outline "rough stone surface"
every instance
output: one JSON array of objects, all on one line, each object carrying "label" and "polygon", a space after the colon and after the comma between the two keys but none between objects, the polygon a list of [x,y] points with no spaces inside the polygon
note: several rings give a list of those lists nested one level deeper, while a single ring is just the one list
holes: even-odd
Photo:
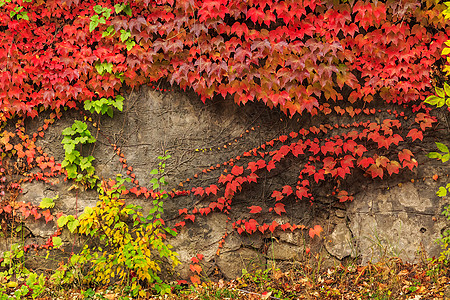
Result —
[{"label": "rough stone surface", "polygon": [[266,269],[266,259],[258,251],[246,248],[241,248],[234,251],[224,252],[221,256],[217,258],[217,265],[222,274],[227,278],[236,278],[242,275],[242,270],[245,269],[249,272],[253,271],[257,269]]},{"label": "rough stone surface", "polygon": [[[191,275],[188,267],[192,257],[199,253],[204,255],[204,270],[210,272],[217,269],[224,277],[231,278],[241,275],[242,268],[265,267],[267,260],[274,259],[287,264],[298,259],[305,259],[304,246],[323,253],[331,267],[338,260],[356,254],[365,263],[386,254],[398,255],[406,261],[415,261],[417,250],[425,249],[430,257],[439,253],[439,246],[434,242],[448,222],[440,215],[445,203],[434,194],[439,185],[445,185],[445,178],[436,182],[430,178],[435,174],[449,174],[449,168],[439,163],[432,163],[423,155],[417,157],[419,168],[413,172],[406,171],[385,181],[378,181],[367,178],[358,170],[341,181],[343,187],[353,193],[355,198],[352,203],[339,203],[329,193],[333,183],[326,181],[320,183],[314,192],[316,196],[313,205],[306,201],[295,201],[292,196],[283,199],[287,213],[279,216],[272,212],[252,216],[261,224],[267,222],[302,224],[308,227],[303,231],[280,231],[239,235],[230,227],[233,220],[248,219],[248,206],[260,205],[266,213],[275,203],[271,192],[286,185],[295,186],[299,175],[298,167],[304,163],[304,158],[295,158],[290,155],[275,169],[261,176],[257,184],[249,185],[233,199],[232,209],[229,214],[213,213],[206,216],[197,215],[194,225],[188,220],[177,237],[170,240],[182,263],[178,270],[185,279]],[[215,100],[204,104],[194,95],[182,92],[161,93],[145,88],[127,95],[124,111],[115,113],[113,119],[102,117],[97,122],[100,129],[95,146],[83,148],[84,152],[93,154],[97,174],[102,178],[115,178],[117,173],[126,174],[110,144],[115,143],[121,148],[141,185],[149,188],[150,171],[158,165],[157,157],[167,151],[172,157],[167,161],[166,178],[169,183],[166,190],[172,190],[187,178],[192,180],[183,187],[207,186],[216,182],[226,167],[203,175],[202,170],[222,163],[283,134],[325,122],[344,122],[339,118],[328,116],[313,122],[307,115],[290,119],[275,109],[271,110],[261,103],[251,103],[241,108],[231,101]],[[52,212],[79,215],[86,206],[94,206],[98,199],[96,192],[70,189],[71,185],[61,177],[52,179],[50,184],[38,182],[22,184],[24,193],[16,200],[39,204],[43,197],[60,196]],[[61,131],[72,124],[75,119],[83,119],[78,113],[69,111],[45,132],[45,139],[39,139],[36,144],[60,163],[64,158]],[[185,219],[179,216],[178,209],[207,206],[212,196],[195,197],[192,195],[165,200],[164,204],[165,216],[170,226]],[[56,229],[54,223],[45,224],[43,220],[33,221],[32,218],[25,220],[25,244],[45,241]],[[317,224],[324,226],[323,239],[309,239],[307,228]],[[434,140],[424,140],[420,147],[412,151],[423,153],[434,151]],[[146,212],[153,207],[151,201],[141,197],[126,200],[141,205]],[[62,237],[64,244],[78,247],[80,243],[64,231]],[[41,121],[39,117],[29,121],[27,128],[38,128]],[[228,232],[221,255],[217,257],[218,243]],[[0,243],[0,251],[8,249],[9,240]],[[348,247],[350,241],[354,241],[355,248]],[[410,183],[412,177],[417,181]],[[194,179],[196,173],[201,174]]]},{"label": "rough stone surface", "polygon": [[345,223],[340,223],[336,225],[333,231],[330,235],[326,237],[325,246],[328,252],[333,256],[341,260],[345,257],[350,256],[356,256],[356,251],[351,232],[350,231]]},{"label": "rough stone surface", "polygon": [[301,254],[304,250],[303,248],[286,243],[273,241],[274,242],[269,245],[268,250],[267,257],[268,259],[277,260],[290,260],[299,259]]},{"label": "rough stone surface", "polygon": [[288,231],[283,231],[285,232],[280,232],[278,236],[279,236],[280,241],[295,245],[303,245],[304,243],[304,237],[302,237],[302,235],[300,231],[296,231],[292,232]]},{"label": "rough stone surface", "polygon": [[443,204],[437,196],[425,198],[421,195],[421,188],[412,183],[407,183],[388,189],[369,190],[356,196],[354,201],[349,206],[350,229],[357,244],[358,254],[362,259],[363,263],[379,260],[383,255],[397,255],[405,261],[416,262],[419,257],[417,252],[425,250],[428,256],[435,256],[439,255],[440,247],[434,241],[440,237],[440,232],[446,225],[446,221],[440,214]]},{"label": "rough stone surface", "polygon": [[337,209],[335,213],[338,218],[345,218],[346,214],[347,213],[343,210],[339,209]]}]

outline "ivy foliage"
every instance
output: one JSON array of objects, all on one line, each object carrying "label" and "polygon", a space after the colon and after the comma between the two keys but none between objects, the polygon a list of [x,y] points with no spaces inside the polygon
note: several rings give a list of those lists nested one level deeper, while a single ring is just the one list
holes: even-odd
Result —
[{"label": "ivy foliage", "polygon": [[[104,181],[98,188],[100,200],[95,207],[86,207],[83,213],[77,218],[70,216],[61,216],[58,220],[58,225],[62,227],[67,226],[70,231],[94,240],[94,244],[90,246],[86,245],[79,254],[72,256],[68,264],[61,268],[53,275],[53,279],[59,284],[65,284],[78,282],[84,284],[88,283],[109,284],[118,281],[125,286],[130,286],[132,296],[145,296],[147,292],[143,291],[143,283],[152,285],[158,293],[163,294],[170,293],[170,286],[162,281],[159,275],[161,271],[161,264],[170,262],[174,268],[179,262],[177,256],[178,255],[166,241],[166,235],[176,236],[176,232],[166,225],[161,218],[163,211],[163,202],[168,196],[163,187],[166,183],[163,174],[165,166],[164,160],[169,159],[169,155],[159,157],[161,161],[158,168],[151,171],[151,175],[156,175],[152,180],[153,189],[156,193],[153,203],[153,207],[145,216],[141,207],[133,204],[127,204],[122,197],[122,192],[126,190],[124,183],[130,180],[118,175],[116,180]],[[89,266],[88,274],[79,273],[84,266]]]},{"label": "ivy foliage", "polygon": [[[443,82],[443,87],[436,86],[435,89],[436,94],[426,98],[425,102],[438,108],[445,106],[448,110],[450,107],[450,86],[447,82]],[[441,254],[439,260],[447,264],[450,262],[450,228],[443,231],[441,237],[436,241],[440,244],[442,248]],[[436,146],[440,152],[429,152],[427,157],[440,160],[444,163],[448,162],[450,159],[450,151],[447,145],[440,142],[436,142]],[[450,39],[445,42],[446,47],[443,48],[441,54],[447,59],[443,69],[447,76],[450,74]],[[446,197],[450,189],[450,183],[445,184],[447,185],[440,186],[436,194],[440,197]],[[450,18],[450,2],[443,2],[447,7],[442,13],[446,21]],[[450,221],[450,203],[444,207],[442,214]]]},{"label": "ivy foliage", "polygon": [[[96,142],[85,122],[78,121],[63,131],[65,158],[61,166],[34,144],[63,109],[78,108],[80,103],[92,113],[113,115],[113,106],[121,111],[123,104],[119,91],[165,80],[184,89],[193,89],[204,101],[213,97],[229,97],[239,104],[260,100],[270,107],[277,107],[292,117],[299,113],[320,114],[338,119],[342,116],[349,117],[349,122],[326,123],[281,135],[221,164],[213,165],[192,177],[196,178],[215,170],[223,170],[216,183],[208,186],[190,186],[173,192],[170,196],[211,196],[210,204],[180,209],[177,228],[213,211],[230,212],[234,196],[249,184],[257,183],[264,174],[278,167],[285,157],[306,157],[299,166],[297,182],[274,189],[267,202],[270,207],[249,206],[251,217],[230,221],[238,234],[307,228],[302,225],[266,221],[261,215],[271,213],[279,215],[289,212],[287,198],[314,200],[314,188],[330,180],[334,185],[329,194],[342,203],[354,199],[343,182],[356,168],[372,179],[400,173],[401,169],[413,169],[418,163],[406,144],[407,139],[422,141],[425,132],[436,121],[423,101],[432,91],[432,80],[443,75],[431,76],[431,69],[441,57],[441,48],[448,39],[449,27],[440,12],[446,6],[438,1],[426,0],[341,1],[337,0],[261,0],[249,1],[227,0],[135,0],[126,2],[106,1],[51,0],[46,1],[0,0],[0,121],[6,121],[17,117],[36,117],[42,110],[51,109],[51,116],[35,134],[27,136],[23,119],[17,123],[15,131],[3,130],[0,137],[1,157],[26,161],[30,170],[37,165],[43,172],[23,175],[41,181],[65,172],[68,178],[94,188],[99,184],[93,165],[93,157],[83,155],[87,145]],[[155,253],[176,264],[176,256],[162,238],[165,233],[172,233],[161,220],[162,202],[169,195],[160,188],[163,177],[152,180],[153,190],[140,186],[117,145],[112,144],[134,186],[124,191],[122,177],[99,187],[100,200],[96,207],[87,209],[81,217],[63,216],[57,219],[58,225],[87,237],[98,237],[101,244],[86,248],[55,276],[61,282],[82,282],[88,278],[102,284],[114,280],[129,281],[134,294],[139,293],[140,282],[157,283],[161,291],[167,291],[158,278],[159,266]],[[127,205],[121,197],[122,192],[154,198],[154,208],[145,216],[139,207]],[[30,204],[17,205],[13,201],[2,208],[8,213],[18,206],[25,218],[32,214],[37,220],[41,214]],[[447,104],[448,86],[444,84],[428,102],[440,105]],[[20,185],[14,181],[1,188],[11,194],[20,194]],[[318,225],[309,230],[310,239],[320,235],[324,228]],[[62,240],[55,235],[46,245],[61,246]],[[53,216],[48,207],[46,221],[52,220]],[[385,110],[378,109],[379,104],[393,106]],[[89,272],[85,274],[82,266],[88,266]],[[227,236],[225,231],[220,247]]]},{"label": "ivy foliage", "polygon": [[80,182],[84,184],[88,184],[92,189],[99,178],[95,174],[95,168],[92,164],[94,157],[90,155],[86,157],[81,155],[82,147],[84,144],[95,143],[96,139],[91,134],[86,123],[81,121],[75,120],[72,126],[66,128],[62,131],[63,139],[61,143],[63,144],[65,152],[65,158],[61,165],[67,172],[67,177],[70,179],[75,179],[76,182]]},{"label": "ivy foliage", "polygon": [[8,0],[2,2],[0,9],[0,57],[1,80],[0,109],[6,117],[16,112],[23,112],[36,117],[40,105],[57,109],[63,106],[74,107],[76,102],[114,97],[123,85],[133,87],[165,78],[183,88],[191,88],[205,99],[218,95],[231,95],[237,103],[259,100],[272,107],[277,106],[291,115],[297,112],[326,113],[330,104],[342,100],[370,102],[378,96],[390,103],[409,103],[426,96],[430,86],[430,68],[439,57],[441,47],[447,39],[445,20],[439,13],[445,6],[436,1],[424,0],[349,1],[327,0],[287,1],[255,1],[247,2],[231,0],[210,1],[136,0],[125,3],[63,0],[37,1]]}]

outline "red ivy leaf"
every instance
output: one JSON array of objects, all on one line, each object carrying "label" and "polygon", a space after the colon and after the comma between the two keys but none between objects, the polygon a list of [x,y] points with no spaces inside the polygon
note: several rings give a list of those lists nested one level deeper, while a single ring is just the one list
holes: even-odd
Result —
[{"label": "red ivy leaf", "polygon": [[286,212],[285,207],[284,209],[285,205],[282,203],[276,203],[274,209],[275,212],[279,215],[281,215],[282,212]]},{"label": "red ivy leaf", "polygon": [[211,186],[206,188],[205,190],[208,195],[211,193],[215,195],[217,195],[218,188],[216,184],[215,186],[214,184],[212,185]]},{"label": "red ivy leaf", "polygon": [[288,185],[287,185],[283,187],[282,192],[284,194],[287,196],[291,195],[293,192],[292,187]]},{"label": "red ivy leaf", "polygon": [[297,189],[296,194],[299,199],[302,199],[303,197],[307,198],[308,196],[308,188],[301,186],[302,187],[297,187]]},{"label": "red ivy leaf", "polygon": [[291,227],[290,223],[286,223],[284,224],[283,224],[280,226],[283,231],[285,231],[287,229],[291,228]]},{"label": "red ivy leaf", "polygon": [[319,180],[324,180],[325,178],[324,179],[325,170],[323,169],[321,169],[317,171],[314,175],[314,179],[318,184]]},{"label": "red ivy leaf", "polygon": [[259,206],[252,206],[248,207],[250,209],[250,213],[255,214],[253,213],[258,213],[262,211],[262,208]]},{"label": "red ivy leaf", "polygon": [[273,233],[275,229],[279,224],[274,220],[270,226],[268,227],[271,232]]},{"label": "red ivy leaf", "polygon": [[255,173],[251,173],[251,174],[247,176],[247,179],[249,183],[254,182],[256,183],[257,182],[257,178],[259,178]]},{"label": "red ivy leaf", "polygon": [[283,196],[282,192],[275,190],[274,190],[271,196],[272,197],[276,198],[276,201],[279,201],[284,198],[284,194]]},{"label": "red ivy leaf", "polygon": [[388,170],[389,175],[392,175],[394,173],[398,174],[401,166],[399,162],[395,161],[389,161],[391,162],[386,165],[387,172]]},{"label": "red ivy leaf", "polygon": [[237,176],[242,174],[244,170],[244,168],[242,167],[240,167],[236,165],[232,168],[231,173],[236,176]]},{"label": "red ivy leaf", "polygon": [[408,149],[404,149],[398,153],[398,155],[400,162],[403,162],[403,160],[409,161],[413,155],[411,151]]},{"label": "red ivy leaf", "polygon": [[186,215],[185,218],[187,220],[191,220],[193,223],[195,220],[195,215]]},{"label": "red ivy leaf", "polygon": [[418,131],[420,130],[413,128],[415,129],[411,129],[408,134],[407,137],[411,137],[413,141],[417,139],[421,140],[422,142],[423,138],[423,134],[422,131]]},{"label": "red ivy leaf", "polygon": [[418,162],[413,158],[409,161],[404,160],[403,162],[403,166],[404,168],[407,167],[412,171],[413,168],[418,166]]},{"label": "red ivy leaf", "polygon": [[366,168],[370,165],[374,164],[375,162],[372,157],[362,157],[364,158],[360,158],[358,162],[358,165],[364,167],[362,168]]},{"label": "red ivy leaf", "polygon": [[203,196],[204,193],[204,189],[202,187],[198,187],[196,188],[192,188],[192,190],[190,191],[194,192],[194,196],[195,195]]},{"label": "red ivy leaf", "polygon": [[269,225],[265,223],[264,224],[258,227],[258,230],[262,233],[264,233],[269,227]]},{"label": "red ivy leaf", "polygon": [[371,174],[372,178],[374,178],[378,177],[383,178],[383,171],[382,167],[379,167],[375,164],[374,164],[370,166],[367,171]]},{"label": "red ivy leaf", "polygon": [[284,142],[283,143],[287,140],[288,136],[284,135],[280,136],[278,137],[280,138],[278,138],[280,142]]},{"label": "red ivy leaf", "polygon": [[275,164],[274,161],[268,161],[270,162],[266,165],[268,166],[266,167],[269,172],[273,169],[275,168]]},{"label": "red ivy leaf", "polygon": [[44,216],[46,223],[47,223],[53,219],[53,215],[51,213],[49,209],[48,209],[42,212],[43,217]]},{"label": "red ivy leaf", "polygon": [[256,220],[252,219],[251,219],[247,222],[245,222],[245,228],[247,232],[251,234],[252,233],[256,231],[259,224]]}]

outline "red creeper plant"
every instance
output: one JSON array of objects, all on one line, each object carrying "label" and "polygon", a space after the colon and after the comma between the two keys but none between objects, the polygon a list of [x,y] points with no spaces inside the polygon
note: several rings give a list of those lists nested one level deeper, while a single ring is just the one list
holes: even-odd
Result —
[{"label": "red creeper plant", "polygon": [[[315,202],[317,188],[331,182],[329,195],[342,202],[353,200],[352,192],[344,182],[357,171],[373,179],[386,177],[418,166],[410,144],[424,139],[426,133],[436,120],[422,102],[431,92],[432,67],[440,64],[440,49],[448,38],[448,26],[440,12],[444,7],[441,3],[425,0],[342,1],[330,0],[281,1],[193,0],[135,0],[124,3],[68,0],[32,1],[13,0],[0,2],[0,118],[3,123],[0,139],[0,148],[3,167],[9,166],[9,177],[13,172],[27,180],[49,180],[61,172],[61,165],[35,145],[63,108],[75,108],[81,102],[90,110],[108,114],[107,105],[118,99],[119,91],[165,80],[184,89],[192,89],[204,100],[214,97],[232,98],[238,105],[260,100],[271,108],[277,107],[291,117],[308,113],[324,120],[320,125],[310,126],[281,135],[224,162],[209,167],[185,181],[181,189],[170,194],[174,197],[192,194],[197,197],[208,196],[211,202],[180,210],[179,226],[215,211],[230,213],[235,196],[252,184],[261,182],[262,176],[280,169],[284,161],[299,159],[297,179],[271,191],[270,207],[249,206],[249,218],[230,220],[237,233],[271,232],[304,228],[300,225],[261,220],[263,214],[282,215],[291,213],[292,204],[288,200]],[[37,132],[30,136],[25,133],[24,118],[40,116],[46,108],[53,114]],[[120,157],[134,186],[123,192],[152,197],[158,193],[141,186],[124,157]],[[1,208],[6,212],[16,209],[15,200],[20,192],[20,182],[5,182],[3,191],[10,200]],[[214,171],[220,171],[216,181],[206,186],[196,186],[193,180]],[[15,129],[6,128],[6,121],[11,122],[13,118],[20,119]],[[83,160],[83,166],[90,168],[91,161]]]}]

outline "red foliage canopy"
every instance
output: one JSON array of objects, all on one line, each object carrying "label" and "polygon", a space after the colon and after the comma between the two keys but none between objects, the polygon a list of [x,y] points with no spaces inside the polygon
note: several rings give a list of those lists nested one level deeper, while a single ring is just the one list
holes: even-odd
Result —
[{"label": "red foliage canopy", "polygon": [[[131,87],[165,78],[183,88],[190,87],[205,99],[217,94],[232,95],[238,104],[260,99],[270,106],[277,105],[291,114],[306,110],[313,113],[330,111],[328,102],[341,100],[370,102],[376,94],[387,102],[408,103],[424,99],[430,86],[430,68],[440,57],[441,46],[448,38],[440,12],[440,6],[431,5],[431,1],[406,0],[370,1],[308,0],[257,0],[251,1],[215,0],[120,1],[116,4],[126,3],[131,10],[130,16],[125,9],[115,14],[114,1],[79,1],[63,0],[35,1],[13,0],[0,7],[0,109],[7,115],[21,111],[35,117],[39,105],[54,108],[65,106],[73,107],[76,101],[90,100],[97,97],[113,96],[124,84]],[[93,9],[97,5],[111,10],[111,15],[90,32],[92,16],[102,16]]]},{"label": "red foliage canopy", "polygon": [[[285,156],[305,155],[307,159],[300,167],[297,184],[273,191],[274,205],[268,210],[280,215],[286,212],[283,199],[287,197],[314,199],[310,186],[332,178],[336,182],[347,177],[357,167],[373,178],[399,173],[400,168],[413,169],[417,164],[412,152],[400,144],[408,138],[422,140],[424,131],[432,126],[434,119],[422,102],[429,94],[432,86],[431,68],[441,57],[441,49],[450,32],[440,13],[444,6],[429,0],[284,0],[155,0],[112,1],[46,0],[9,0],[0,2],[0,120],[6,120],[18,112],[34,117],[42,107],[54,109],[52,120],[62,107],[75,107],[79,102],[117,95],[122,87],[133,87],[166,79],[184,89],[191,88],[200,95],[203,101],[216,95],[234,97],[235,102],[262,101],[270,107],[277,106],[290,116],[306,111],[312,114],[333,114],[353,118],[359,114],[372,115],[381,111],[372,103],[373,99],[396,108],[385,110],[380,118],[352,121],[346,124],[323,124],[282,135],[222,164],[204,170],[203,174],[230,164],[231,172],[220,176],[217,183],[206,187],[192,187],[184,191],[176,191],[174,195],[218,196],[207,207],[179,210],[186,220],[195,221],[195,214],[206,214],[214,210],[229,211],[233,197],[244,185],[257,182],[259,173],[272,171]],[[61,172],[61,167],[34,146],[38,133],[31,140],[21,129],[17,132],[22,141],[14,147],[10,141],[15,134],[5,132],[0,140],[2,150],[34,162],[35,147],[41,155],[35,161],[42,170],[48,168]],[[232,226],[241,232],[272,231],[279,225],[283,230],[301,228],[291,224],[260,224],[254,219],[235,221]],[[351,201],[352,196],[336,184],[332,193],[340,201]],[[127,192],[148,197],[152,193],[134,181],[136,186]],[[390,149],[394,145],[400,148],[384,155],[370,151],[374,149]],[[263,208],[250,205],[250,213],[259,214]],[[318,227],[310,232],[311,237],[321,234]],[[407,118],[403,110],[414,113],[414,118]],[[50,120],[39,131],[41,138]],[[340,129],[335,137],[328,134],[335,129]],[[40,173],[35,179],[45,179],[47,175]],[[246,163],[239,162],[245,157]]]}]

